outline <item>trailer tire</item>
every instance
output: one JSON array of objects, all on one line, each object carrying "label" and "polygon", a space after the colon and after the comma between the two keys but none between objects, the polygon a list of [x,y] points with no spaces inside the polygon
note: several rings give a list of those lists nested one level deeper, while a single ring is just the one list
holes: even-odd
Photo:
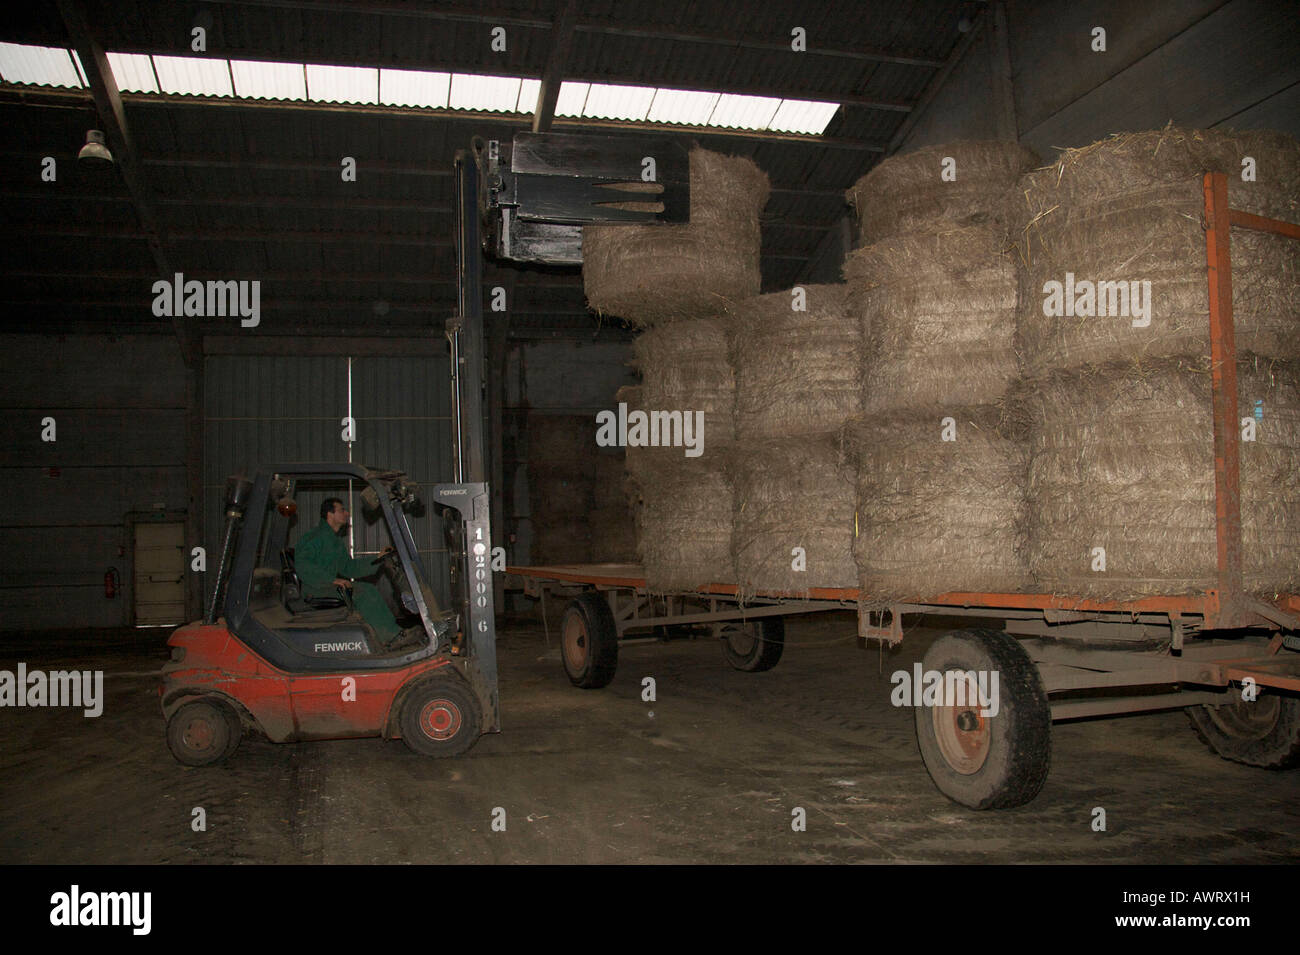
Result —
[{"label": "trailer tire", "polygon": [[439,675],[423,681],[411,689],[404,699],[399,721],[403,742],[416,754],[438,758],[457,756],[469,750],[481,736],[482,716],[478,698],[469,685],[460,677],[452,675]]},{"label": "trailer tire", "polygon": [[780,617],[771,616],[742,621],[729,621],[722,626],[723,651],[728,662],[734,669],[745,672],[762,672],[774,668],[782,657],[784,642],[784,622]]},{"label": "trailer tire", "polygon": [[618,636],[616,624],[604,595],[598,591],[588,591],[579,595],[567,606],[562,619],[561,634],[561,656],[566,674],[573,685],[585,689],[603,688],[611,682],[617,669],[618,657]]},{"label": "trailer tire", "polygon": [[1207,746],[1222,758],[1247,765],[1276,770],[1290,769],[1300,765],[1300,699],[1274,692],[1264,692],[1253,702],[1240,701],[1219,706],[1203,705],[1188,707],[1186,711],[1194,731]]},{"label": "trailer tire", "polygon": [[981,706],[915,706],[915,721],[918,743],[926,768],[938,789],[954,801],[973,809],[1001,809],[1023,805],[1039,794],[1049,772],[1051,751],[1051,711],[1039,672],[1017,640],[1003,632],[973,629],[950,632],[934,642],[923,658],[923,671],[972,671],[998,674],[996,715],[983,716]]}]

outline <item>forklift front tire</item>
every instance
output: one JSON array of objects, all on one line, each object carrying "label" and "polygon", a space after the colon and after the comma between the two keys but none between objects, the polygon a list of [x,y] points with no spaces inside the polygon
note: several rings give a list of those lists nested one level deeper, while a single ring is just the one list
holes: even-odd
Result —
[{"label": "forklift front tire", "polygon": [[184,765],[195,767],[210,765],[220,762],[235,753],[243,733],[238,716],[225,704],[214,700],[203,700],[187,704],[179,708],[168,721],[166,734],[169,747],[175,758]]},{"label": "forklift front tire", "polygon": [[404,701],[399,721],[403,741],[413,751],[421,755],[439,758],[457,756],[469,750],[481,736],[482,716],[479,701],[472,691],[459,677],[444,677],[432,678],[411,691]]}]

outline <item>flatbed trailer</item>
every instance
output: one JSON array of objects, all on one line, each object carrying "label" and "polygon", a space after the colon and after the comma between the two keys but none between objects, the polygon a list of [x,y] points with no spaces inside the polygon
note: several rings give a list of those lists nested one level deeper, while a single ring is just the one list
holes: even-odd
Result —
[{"label": "flatbed trailer", "polygon": [[548,594],[568,599],[560,627],[561,659],[573,685],[595,690],[614,679],[620,645],[658,638],[646,634],[664,627],[704,627],[720,640],[726,661],[739,671],[769,671],[782,658],[785,616],[840,610],[857,611],[859,639],[894,646],[903,640],[907,618],[925,615],[971,618],[972,627],[951,631],[933,644],[922,662],[922,673],[998,673],[995,700],[980,697],[973,682],[968,696],[938,697],[939,704],[916,707],[918,741],[927,769],[941,792],[971,808],[1004,808],[1028,802],[1041,787],[1050,765],[1050,722],[1158,710],[1187,709],[1194,729],[1222,758],[1280,770],[1300,761],[1300,622],[1300,596],[1271,601],[1241,599],[1227,609],[1216,591],[1115,602],[1032,593],[947,593],[923,600],[877,607],[856,589],[811,588],[807,593],[758,593],[740,598],[734,585],[717,583],[691,591],[652,593],[639,566],[618,564],[507,567],[507,587],[545,600]]},{"label": "flatbed trailer", "polygon": [[562,660],[571,682],[584,689],[605,686],[616,672],[619,643],[637,638],[626,635],[667,625],[711,626],[732,666],[744,671],[770,670],[780,659],[787,615],[839,609],[857,610],[859,638],[895,645],[902,641],[906,617],[928,614],[973,618],[974,626],[944,634],[926,653],[914,683],[925,682],[932,695],[913,695],[918,741],[927,769],[941,792],[971,808],[1004,808],[1026,803],[1040,791],[1050,764],[1050,722],[1185,707],[1198,736],[1226,760],[1282,770],[1300,762],[1300,595],[1276,595],[1266,601],[1245,591],[1243,580],[1236,347],[1232,308],[1230,229],[1234,227],[1300,240],[1300,226],[1229,208],[1226,175],[1206,172],[1202,180],[1207,263],[1215,480],[1217,586],[1195,593],[1159,595],[1121,602],[1042,593],[946,593],[884,604],[854,589],[811,588],[805,592],[740,594],[734,584],[716,583],[683,593],[651,593],[640,566],[617,564],[508,567],[506,582],[544,599],[547,592],[570,595],[561,628]]}]

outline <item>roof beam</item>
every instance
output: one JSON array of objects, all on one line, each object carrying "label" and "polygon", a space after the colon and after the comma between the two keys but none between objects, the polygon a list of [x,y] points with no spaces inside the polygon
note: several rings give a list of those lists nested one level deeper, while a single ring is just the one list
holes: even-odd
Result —
[{"label": "roof beam", "polygon": [[964,55],[983,25],[987,8],[982,8],[974,14],[970,28],[957,42],[940,69],[931,79],[917,101],[913,109],[892,137],[886,151],[886,155],[894,154],[941,90],[953,71]]},{"label": "roof beam", "polygon": [[[72,43],[78,54],[95,106],[131,199],[159,274],[172,274],[162,243],[162,235],[153,210],[152,193],[137,159],[134,142],[126,119],[121,95],[104,50],[92,34],[80,0],[57,0],[59,11]],[[172,324],[186,367],[193,366],[198,357],[182,317],[172,317]]]},{"label": "roof beam", "polygon": [[553,121],[564,70],[572,45],[576,12],[576,0],[561,0],[561,5],[555,20],[547,62],[542,75],[538,98],[533,114],[532,131],[536,133],[549,130]]}]

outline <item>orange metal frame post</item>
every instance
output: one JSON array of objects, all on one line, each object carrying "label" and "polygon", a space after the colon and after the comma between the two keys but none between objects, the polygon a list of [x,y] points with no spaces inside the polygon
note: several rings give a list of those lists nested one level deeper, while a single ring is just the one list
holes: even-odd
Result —
[{"label": "orange metal frame post", "polygon": [[1223,615],[1231,617],[1244,591],[1241,532],[1237,358],[1232,303],[1229,214],[1226,175],[1219,173],[1206,173],[1204,179],[1206,245],[1208,272],[1216,505],[1216,527],[1219,594]]}]

